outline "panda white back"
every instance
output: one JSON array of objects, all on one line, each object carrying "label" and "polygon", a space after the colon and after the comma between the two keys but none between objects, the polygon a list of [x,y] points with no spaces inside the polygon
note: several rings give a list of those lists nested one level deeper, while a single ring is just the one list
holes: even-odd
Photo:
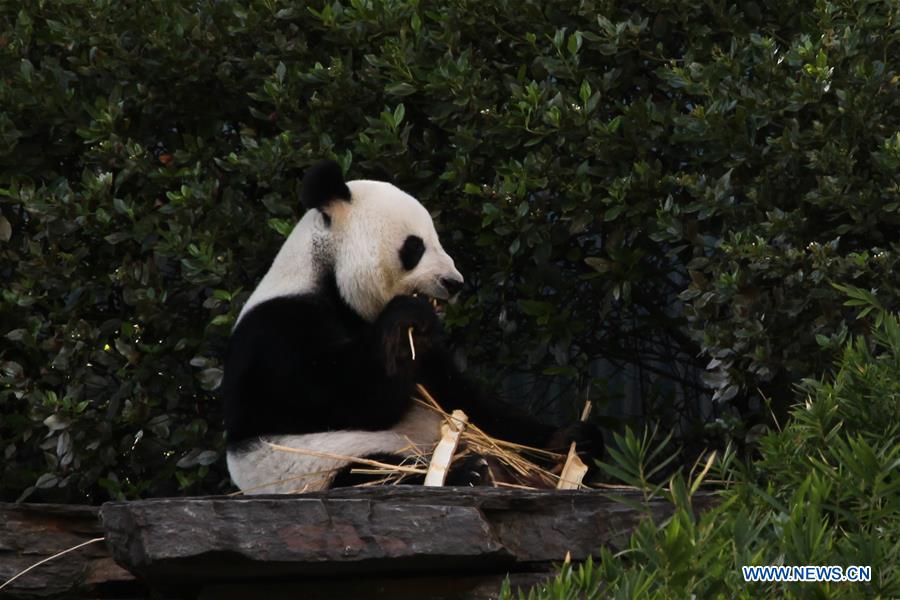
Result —
[{"label": "panda white back", "polygon": [[241,310],[236,325],[245,314],[257,305],[274,298],[315,292],[321,277],[321,270],[330,260],[331,253],[326,236],[322,235],[322,215],[314,210],[309,210],[298,222],[282,246],[272,264]]}]

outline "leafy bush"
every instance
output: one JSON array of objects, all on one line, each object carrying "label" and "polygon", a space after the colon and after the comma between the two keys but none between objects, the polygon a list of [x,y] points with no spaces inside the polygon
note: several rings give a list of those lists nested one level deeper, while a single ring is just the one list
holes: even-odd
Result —
[{"label": "leafy bush", "polygon": [[[526,594],[529,600],[568,598],[850,598],[867,597],[894,598],[900,596],[900,572],[896,559],[900,546],[900,352],[900,315],[880,313],[881,326],[870,336],[847,341],[834,378],[805,380],[801,390],[805,397],[791,412],[791,419],[782,430],[771,431],[761,439],[759,460],[746,466],[730,450],[717,460],[710,473],[725,486],[716,507],[696,517],[691,507],[691,494],[701,485],[705,471],[688,482],[680,475],[671,478],[666,494],[676,506],[674,515],[663,524],[644,520],[632,537],[629,548],[616,554],[605,549],[595,561],[578,567],[566,566],[555,580]],[[744,583],[740,567],[755,565],[871,565],[872,583]],[[636,470],[625,460],[617,468],[627,472]],[[500,597],[513,597],[507,584]],[[646,487],[649,492],[663,489]]]},{"label": "leafy bush", "polygon": [[[319,3],[255,2],[122,3],[88,1],[0,4],[0,386],[1,497],[13,499],[36,484],[44,498],[81,500],[223,490],[219,406],[213,391],[221,376],[220,353],[235,316],[298,214],[297,186],[304,167],[325,156],[336,157],[352,176],[368,176],[382,166],[437,214],[445,241],[467,278],[466,300],[449,315],[448,325],[471,363],[496,380],[510,371],[552,379],[559,391],[586,390],[602,404],[618,392],[596,369],[598,361],[623,371],[647,374],[640,413],[689,426],[684,433],[704,438],[706,422],[737,435],[760,409],[752,400],[760,387],[778,407],[788,401],[790,381],[823,371],[829,350],[854,329],[831,282],[872,290],[887,309],[898,305],[900,98],[896,68],[898,5],[884,2],[712,3],[690,0],[656,2],[452,0],[437,8],[412,0]],[[713,386],[717,404],[704,408],[705,385]]]}]

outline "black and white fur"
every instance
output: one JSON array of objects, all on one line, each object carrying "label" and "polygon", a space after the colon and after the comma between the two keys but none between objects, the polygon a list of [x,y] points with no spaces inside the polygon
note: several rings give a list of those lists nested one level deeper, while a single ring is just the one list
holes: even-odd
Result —
[{"label": "black and white fur", "polygon": [[[235,484],[246,493],[283,493],[318,490],[350,483],[348,461],[328,456],[376,457],[398,463],[416,447],[429,453],[439,438],[439,417],[412,402],[415,383],[423,383],[448,411],[461,408],[476,425],[498,437],[536,446],[569,438],[504,405],[487,400],[457,369],[441,339],[441,326],[428,298],[447,300],[462,287],[463,278],[440,243],[430,215],[417,200],[389,183],[365,180],[344,182],[339,165],[328,161],[311,168],[303,181],[302,198],[308,210],[293,230],[239,316],[226,356],[224,384],[228,468]],[[274,450],[267,442],[312,451],[315,455]],[[413,327],[417,356],[413,361],[407,338],[408,327]]]}]

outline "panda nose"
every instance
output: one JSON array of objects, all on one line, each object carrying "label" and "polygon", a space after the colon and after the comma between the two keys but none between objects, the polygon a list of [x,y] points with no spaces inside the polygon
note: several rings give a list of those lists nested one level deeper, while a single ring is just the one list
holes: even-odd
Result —
[{"label": "panda nose", "polygon": [[461,280],[446,278],[441,278],[441,283],[447,291],[449,296],[453,296],[462,289],[464,284]]}]

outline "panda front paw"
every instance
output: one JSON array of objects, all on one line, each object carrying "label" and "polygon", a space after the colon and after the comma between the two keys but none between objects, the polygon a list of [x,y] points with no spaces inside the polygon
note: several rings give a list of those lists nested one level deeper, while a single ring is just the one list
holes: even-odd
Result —
[{"label": "panda front paw", "polygon": [[458,463],[452,465],[446,477],[445,485],[450,486],[474,487],[481,486],[489,486],[493,485],[494,480],[490,465],[486,459],[480,455],[470,455]]},{"label": "panda front paw", "polygon": [[603,456],[605,444],[603,435],[600,428],[590,423],[580,422],[558,429],[553,435],[547,444],[547,449],[562,453],[567,452],[571,443],[575,442],[579,454],[585,454],[597,459]]},{"label": "panda front paw", "polygon": [[395,375],[405,368],[413,368],[414,354],[422,354],[434,346],[442,332],[440,322],[430,303],[424,297],[404,296],[397,296],[386,305],[377,319],[375,324],[378,343],[386,372],[390,375]]}]

